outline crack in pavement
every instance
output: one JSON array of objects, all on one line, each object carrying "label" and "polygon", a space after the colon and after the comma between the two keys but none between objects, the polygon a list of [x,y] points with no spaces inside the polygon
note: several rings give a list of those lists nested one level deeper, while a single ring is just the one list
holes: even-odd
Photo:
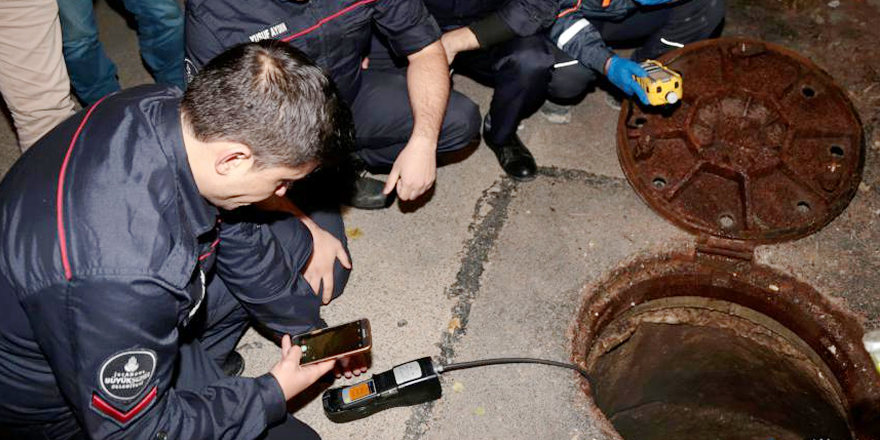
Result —
[{"label": "crack in pavement", "polygon": [[[447,364],[453,361],[455,356],[454,346],[466,332],[471,307],[479,293],[484,266],[507,219],[508,207],[515,196],[520,184],[506,176],[483,192],[474,207],[473,220],[468,228],[474,235],[465,243],[465,253],[461,261],[461,267],[456,276],[456,281],[444,291],[448,298],[458,298],[458,302],[452,307],[452,320],[458,319],[458,325],[451,331],[444,331],[439,345],[440,355],[434,359],[441,364]],[[540,167],[537,174],[543,177],[570,182],[580,181],[587,184],[600,186],[626,184],[626,179],[596,174],[574,169],[563,169],[555,167]],[[403,440],[419,440],[428,432],[428,421],[432,416],[436,400],[424,404],[413,407],[411,416],[407,421]],[[485,207],[489,207],[488,212],[483,212]]]}]

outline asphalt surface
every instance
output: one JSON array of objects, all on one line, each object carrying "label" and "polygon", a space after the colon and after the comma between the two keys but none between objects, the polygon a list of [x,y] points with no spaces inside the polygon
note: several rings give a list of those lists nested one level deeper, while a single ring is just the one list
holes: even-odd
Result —
[{"label": "asphalt surface", "polygon": [[[439,168],[435,189],[423,203],[393,206],[383,211],[348,210],[344,214],[355,268],[345,294],[324,309],[323,316],[331,325],[364,317],[371,319],[374,341],[371,372],[379,372],[424,355],[448,362],[495,357],[538,357],[568,362],[571,351],[571,330],[579,304],[591,285],[615,268],[643,256],[692,246],[694,238],[652,212],[630,187],[618,165],[615,136],[617,112],[605,104],[605,94],[599,90],[573,109],[572,123],[553,126],[537,114],[524,122],[519,135],[535,156],[541,169],[536,180],[520,184],[505,178],[491,151],[482,144],[460,161]],[[360,421],[338,425],[327,420],[321,411],[319,389],[292,404],[296,416],[313,426],[326,439],[610,439],[615,437],[600,430],[573,372],[546,366],[517,365],[457,371],[444,375],[444,398],[429,405],[389,410]],[[846,212],[817,234],[791,243],[759,247],[756,260],[806,281],[860,317],[867,327],[880,327],[880,250],[880,198],[876,151],[870,147],[863,186]],[[119,14],[99,0],[97,6],[102,39],[119,68],[123,86],[151,82],[138,58],[136,36]],[[238,347],[246,360],[246,376],[266,373],[279,356],[276,346],[250,331]],[[11,128],[0,125],[0,172],[5,172],[18,155]],[[455,87],[472,97],[485,113],[492,91],[456,75]]]}]

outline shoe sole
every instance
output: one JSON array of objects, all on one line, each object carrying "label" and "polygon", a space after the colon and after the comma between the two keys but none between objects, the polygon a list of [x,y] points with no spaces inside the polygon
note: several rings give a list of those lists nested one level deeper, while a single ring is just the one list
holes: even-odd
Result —
[{"label": "shoe sole", "polygon": [[533,175],[526,177],[521,177],[513,176],[508,174],[509,177],[513,180],[519,182],[526,182],[534,180],[537,176],[533,174]]}]

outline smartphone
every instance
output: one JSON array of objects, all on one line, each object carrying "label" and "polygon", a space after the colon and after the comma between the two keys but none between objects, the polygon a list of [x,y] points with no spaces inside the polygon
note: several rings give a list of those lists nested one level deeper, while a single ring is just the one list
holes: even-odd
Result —
[{"label": "smartphone", "polygon": [[300,364],[305,365],[326,360],[341,358],[368,351],[371,347],[371,336],[369,319],[363,319],[340,325],[316,330],[307,333],[296,335],[291,337],[292,344],[299,345],[303,353]]}]

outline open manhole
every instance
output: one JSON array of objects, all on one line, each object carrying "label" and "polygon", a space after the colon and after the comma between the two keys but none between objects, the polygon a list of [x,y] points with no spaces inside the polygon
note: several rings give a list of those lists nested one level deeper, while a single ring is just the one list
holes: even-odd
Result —
[{"label": "open manhole", "polygon": [[778,46],[747,39],[721,39],[694,44],[665,55],[661,60],[684,77],[684,98],[675,109],[644,109],[629,103],[622,108],[618,126],[618,154],[626,177],[643,200],[668,220],[698,236],[690,251],[640,260],[612,274],[608,280],[586,294],[574,330],[573,359],[592,373],[594,386],[581,382],[594,405],[595,417],[611,437],[628,440],[693,439],[755,440],[852,439],[880,439],[880,379],[861,343],[864,330],[857,319],[811,287],[785,274],[752,262],[755,246],[803,237],[820,229],[843,211],[857,190],[864,162],[864,144],[861,125],[844,93],[810,61]]},{"label": "open manhole", "polygon": [[875,372],[872,362],[859,343],[864,332],[857,319],[805,284],[771,269],[746,262],[730,262],[696,253],[664,256],[633,262],[587,294],[575,328],[573,359],[592,373],[593,386],[582,384],[595,406],[594,419],[599,420],[610,437],[631,440],[675,439],[778,440],[831,439],[880,439],[880,377]]}]

